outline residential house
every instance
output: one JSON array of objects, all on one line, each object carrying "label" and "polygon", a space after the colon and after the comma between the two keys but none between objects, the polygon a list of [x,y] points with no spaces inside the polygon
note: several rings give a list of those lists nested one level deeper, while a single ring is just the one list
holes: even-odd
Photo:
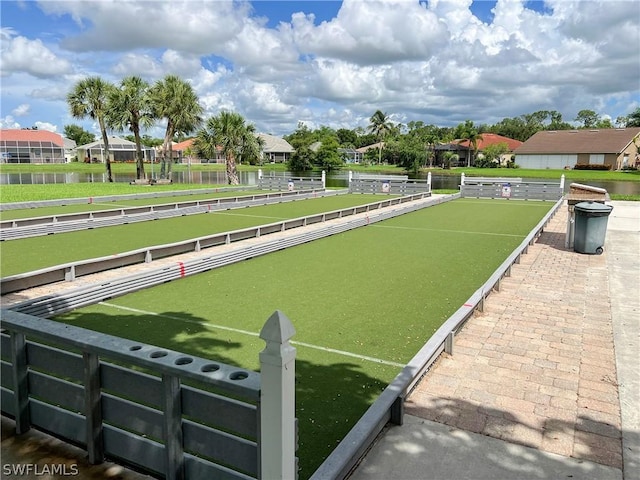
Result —
[{"label": "residential house", "polygon": [[554,169],[573,168],[577,165],[594,164],[604,164],[615,170],[619,170],[627,167],[640,166],[640,159],[638,153],[640,145],[640,127],[633,128],[564,130],[556,131],[540,131],[535,134],[515,150],[516,162],[521,168],[544,169]]},{"label": "residential house", "polygon": [[[375,149],[375,150],[379,155],[380,149],[384,150],[385,146],[385,142],[379,142],[373,144],[361,147],[355,150],[361,155],[361,159],[364,159],[365,154],[370,150]],[[376,155],[376,158],[378,158],[378,155]]]},{"label": "residential house", "polygon": [[[112,136],[108,138],[109,145],[109,156],[111,162],[123,162],[132,163],[136,161],[136,143],[117,136]],[[100,139],[85,145],[78,146],[76,149],[78,159],[87,163],[105,163],[105,146],[101,137]],[[155,157],[155,151],[153,148],[142,146],[143,155],[146,162],[154,161]]]},{"label": "residential house", "polygon": [[448,151],[452,152],[458,155],[458,162],[455,166],[459,166],[474,165],[470,156],[475,155],[476,158],[483,153],[488,146],[499,144],[504,144],[508,147],[508,152],[502,155],[499,162],[503,165],[509,161],[515,149],[521,146],[524,142],[493,133],[481,133],[478,138],[474,149],[469,140],[460,139],[447,143],[435,145],[435,151],[436,159],[435,164],[438,165],[442,164],[444,160],[444,153]]},{"label": "residential house", "polygon": [[77,161],[76,151],[77,145],[75,141],[69,138],[63,137],[64,148],[65,154],[65,163],[69,163],[73,161]]},{"label": "residential house", "polygon": [[0,131],[0,163],[66,163],[67,153],[64,137],[57,133],[45,130],[23,129],[4,129]]},{"label": "residential house", "polygon": [[287,141],[282,138],[262,133],[260,133],[256,136],[263,141],[262,152],[262,157],[264,162],[273,163],[284,163],[288,162],[294,149]]},{"label": "residential house", "polygon": [[337,148],[338,152],[344,160],[345,164],[359,164],[362,162],[364,155],[363,153],[354,148]]},{"label": "residential house", "polygon": [[172,144],[172,150],[175,161],[179,163],[195,164],[206,163],[224,163],[225,159],[220,146],[216,150],[215,158],[202,158],[197,150],[194,146],[194,139],[189,139],[181,142]]}]

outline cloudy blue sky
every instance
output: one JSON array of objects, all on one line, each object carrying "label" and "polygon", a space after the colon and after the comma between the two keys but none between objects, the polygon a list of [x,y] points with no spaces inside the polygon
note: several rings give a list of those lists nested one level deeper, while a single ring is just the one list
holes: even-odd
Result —
[{"label": "cloudy blue sky", "polygon": [[[123,0],[1,1],[1,99],[0,124],[4,128],[37,127],[62,132],[65,124],[75,123],[95,132],[95,125],[71,118],[64,97],[80,78],[96,74],[117,84],[126,75],[139,75],[151,82],[173,73],[193,83],[208,117],[224,109],[239,112],[260,131],[280,135],[293,132],[300,121],[313,128],[323,125],[338,128],[366,127],[374,110],[382,109],[396,122],[420,121],[447,127],[467,120],[488,124],[540,110],[558,110],[566,121],[573,121],[579,110],[590,109],[613,120],[640,107],[640,3],[636,0],[531,1],[411,0],[277,1],[179,0],[165,1]],[[161,137],[162,125],[146,133]]]}]

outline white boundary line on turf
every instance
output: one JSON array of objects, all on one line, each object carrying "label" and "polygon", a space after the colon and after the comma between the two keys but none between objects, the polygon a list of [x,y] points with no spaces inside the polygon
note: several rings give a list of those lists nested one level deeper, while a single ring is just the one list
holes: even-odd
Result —
[{"label": "white boundary line on turf", "polygon": [[[99,302],[100,305],[142,314],[192,323],[219,329],[252,336],[259,337],[258,333],[210,323],[186,319],[157,313],[129,307],[122,306],[106,302]],[[296,341],[291,341],[292,344],[300,346],[323,351],[328,352],[372,362],[402,368],[406,366],[399,363],[344,351]]]},{"label": "white boundary line on turf", "polygon": [[500,236],[521,238],[525,238],[527,236],[525,235],[505,234],[485,232],[480,232],[457,230],[439,229],[435,229],[415,227],[389,226],[375,224],[368,227],[369,228],[376,228],[399,229],[409,230],[428,231],[439,232],[456,233],[460,233],[478,235]]}]

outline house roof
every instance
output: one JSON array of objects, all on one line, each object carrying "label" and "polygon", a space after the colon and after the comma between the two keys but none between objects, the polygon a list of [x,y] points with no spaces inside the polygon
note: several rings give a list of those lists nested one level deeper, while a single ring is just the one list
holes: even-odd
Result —
[{"label": "house roof", "polygon": [[178,143],[174,143],[172,146],[172,150],[175,151],[183,151],[188,149],[189,148],[193,148],[194,139],[188,139]]},{"label": "house roof", "polygon": [[[492,133],[481,133],[476,143],[476,147],[478,151],[482,151],[488,146],[497,144],[502,143],[506,143],[510,151],[513,151],[519,147],[523,144],[523,142],[507,137]],[[469,148],[470,144],[470,140],[461,140],[456,143]]]},{"label": "house roof", "polygon": [[373,144],[361,147],[357,149],[356,150],[361,153],[364,153],[369,150],[374,148],[376,149],[383,148],[384,150],[385,143],[383,142],[379,142]]},{"label": "house roof", "polygon": [[77,145],[75,141],[71,139],[64,137],[63,138],[64,148],[68,150],[72,150],[76,148]]},{"label": "house roof", "polygon": [[640,132],[640,128],[623,128],[625,129],[571,130],[547,131],[539,131],[520,146],[514,153],[518,154],[578,154],[582,153],[597,154],[619,154],[627,147]]},{"label": "house roof", "polygon": [[46,142],[50,142],[60,147],[64,147],[64,141],[61,135],[51,131],[43,130],[19,129],[4,129],[0,131],[0,140],[9,141],[17,141]]},{"label": "house roof", "polygon": [[282,138],[262,133],[258,133],[257,137],[262,139],[264,142],[262,149],[264,153],[272,153],[276,152],[281,153],[292,153],[294,149],[287,141]]},{"label": "house roof", "polygon": [[[120,137],[116,136],[111,136],[108,138],[110,150],[128,150],[135,149],[135,143]],[[90,143],[83,145],[79,146],[78,148],[82,149],[103,148],[104,146],[102,139],[100,139]]]}]

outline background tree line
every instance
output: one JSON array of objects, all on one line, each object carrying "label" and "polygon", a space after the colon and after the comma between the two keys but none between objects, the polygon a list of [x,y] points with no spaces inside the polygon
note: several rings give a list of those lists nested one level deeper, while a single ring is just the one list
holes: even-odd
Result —
[{"label": "background tree line", "polygon": [[[454,127],[441,127],[414,120],[405,125],[392,122],[387,114],[379,110],[371,117],[368,128],[340,129],[335,130],[325,126],[312,130],[301,122],[293,133],[283,136],[296,150],[290,162],[291,170],[307,170],[315,167],[330,168],[340,166],[344,159],[336,152],[337,148],[358,148],[378,143],[378,148],[368,150],[364,155],[364,164],[384,163],[398,165],[409,171],[416,171],[422,167],[432,166],[436,158],[435,145],[455,141],[468,141],[470,146],[468,165],[484,166],[495,165],[495,160],[508,151],[506,144],[492,146],[484,151],[483,159],[476,158],[477,146],[483,133],[492,133],[521,141],[525,141],[540,130],[597,129],[640,126],[640,107],[629,115],[618,118],[614,126],[609,118],[602,117],[592,110],[580,110],[572,123],[565,122],[559,112],[543,110],[513,118],[506,118],[493,125],[482,124],[477,125],[470,119]],[[325,144],[334,156],[328,161],[328,154],[322,150]],[[447,152],[443,155],[446,163],[455,154]],[[311,147],[319,143],[323,145],[315,150]]]},{"label": "background tree line", "polygon": [[[125,137],[136,143],[136,179],[146,179],[142,146],[155,147],[162,145],[160,160],[160,179],[171,178],[172,142],[184,140],[193,134],[195,154],[203,158],[215,158],[219,152],[224,155],[229,183],[235,184],[238,180],[236,162],[260,163],[261,143],[252,124],[247,124],[240,114],[225,111],[205,121],[202,116],[204,111],[195,92],[189,83],[174,75],[169,75],[151,85],[136,75],[125,77],[117,86],[97,77],[91,77],[78,81],[66,98],[74,118],[90,118],[97,122],[104,145],[107,180],[112,181],[107,130],[131,133]],[[284,137],[295,150],[289,162],[289,169],[296,171],[310,170],[316,167],[330,170],[342,167],[346,159],[344,150],[376,145],[364,154],[364,164],[384,163],[397,165],[409,171],[416,171],[421,167],[432,166],[436,156],[435,145],[461,140],[469,142],[468,166],[476,164],[477,145],[483,133],[493,133],[521,141],[525,141],[538,131],[583,128],[607,128],[640,126],[640,107],[629,115],[616,119],[616,125],[594,111],[585,109],[578,112],[573,124],[564,121],[560,113],[553,110],[543,110],[513,118],[505,118],[494,125],[476,124],[470,119],[454,127],[441,127],[414,120],[405,125],[392,121],[387,113],[378,110],[370,117],[368,128],[358,127],[354,129],[322,127],[313,130],[300,121],[295,131]],[[64,134],[81,146],[94,140],[94,136],[77,125],[65,125]],[[140,133],[153,127],[158,121],[165,124],[165,134],[161,140]],[[498,146],[484,153],[483,161],[491,162],[506,151]]]}]

